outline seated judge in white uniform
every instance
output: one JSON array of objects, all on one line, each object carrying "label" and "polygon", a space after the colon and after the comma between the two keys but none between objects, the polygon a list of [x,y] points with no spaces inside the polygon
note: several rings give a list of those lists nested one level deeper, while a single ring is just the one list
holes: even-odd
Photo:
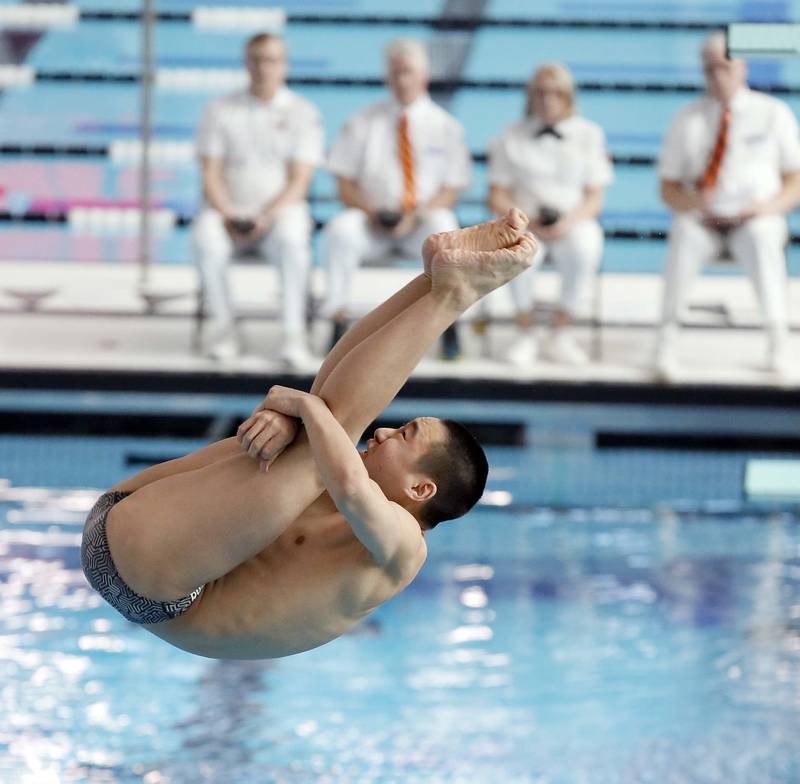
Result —
[{"label": "seated judge in white uniform", "polygon": [[234,253],[248,249],[276,264],[282,288],[282,335],[280,357],[291,366],[301,365],[311,358],[307,345],[305,316],[312,222],[306,196],[315,168],[324,156],[323,128],[317,107],[285,87],[287,68],[287,49],[283,38],[272,34],[258,34],[246,43],[245,56],[249,87],[212,101],[205,111],[195,140],[202,173],[204,206],[194,222],[192,239],[204,286],[206,306],[211,322],[206,332],[205,354],[220,360],[234,358],[239,352],[227,275],[229,261]]},{"label": "seated judge in white uniform", "polygon": [[343,126],[328,155],[328,169],[337,177],[339,194],[345,209],[328,222],[324,231],[324,260],[327,271],[327,294],[322,314],[333,321],[333,342],[344,332],[354,273],[362,262],[371,257],[380,258],[393,251],[419,258],[421,244],[429,234],[457,229],[458,222],[452,209],[471,177],[471,158],[460,123],[431,99],[428,93],[429,67],[426,50],[418,40],[402,38],[390,42],[385,49],[385,79],[392,96],[355,114]]},{"label": "seated judge in white uniform", "polygon": [[533,267],[513,281],[509,288],[517,313],[518,336],[506,351],[505,358],[514,365],[525,366],[537,359],[539,347],[532,333],[535,277],[547,253],[560,274],[560,297],[544,352],[549,360],[578,366],[589,359],[568,328],[574,319],[590,310],[593,280],[599,267],[603,251],[604,235],[597,218],[601,211],[606,187],[613,179],[612,167],[606,148],[605,134],[598,125],[579,115],[576,110],[574,81],[568,69],[560,63],[545,63],[537,69],[528,83],[525,117],[510,126],[489,144],[489,207],[496,215],[504,214],[509,205],[518,204],[531,216],[531,229],[542,242]]},{"label": "seated judge in white uniform", "polygon": [[701,55],[707,94],[678,112],[665,138],[659,161],[662,200],[674,211],[664,273],[662,322],[656,353],[657,374],[669,379],[678,369],[676,346],[679,321],[690,285],[703,266],[720,256],[725,247],[750,276],[759,299],[768,336],[768,368],[783,373],[788,363],[787,320],[787,277],[784,252],[788,236],[786,215],[800,199],[800,144],[797,121],[788,107],[780,100],[746,88],[746,64],[741,60],[727,58],[725,34],[715,32],[702,43]]}]

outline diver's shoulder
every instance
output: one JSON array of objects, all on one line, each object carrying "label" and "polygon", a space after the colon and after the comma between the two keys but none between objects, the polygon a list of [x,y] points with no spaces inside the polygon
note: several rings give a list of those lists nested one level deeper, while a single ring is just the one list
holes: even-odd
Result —
[{"label": "diver's shoulder", "polygon": [[384,565],[383,569],[392,580],[399,584],[401,589],[411,582],[416,576],[426,561],[428,553],[426,541],[417,521],[409,515],[416,531],[412,530],[410,525],[408,535],[401,540],[393,557]]}]

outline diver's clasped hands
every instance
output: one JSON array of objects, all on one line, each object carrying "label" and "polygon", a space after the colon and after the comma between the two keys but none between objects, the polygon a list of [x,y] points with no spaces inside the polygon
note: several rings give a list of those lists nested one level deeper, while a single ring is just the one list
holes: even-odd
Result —
[{"label": "diver's clasped hands", "polygon": [[279,386],[273,386],[265,398],[254,410],[250,417],[239,426],[236,437],[242,447],[252,459],[259,460],[259,469],[266,472],[273,461],[294,441],[299,429],[303,406],[307,399],[315,396],[290,388]]}]

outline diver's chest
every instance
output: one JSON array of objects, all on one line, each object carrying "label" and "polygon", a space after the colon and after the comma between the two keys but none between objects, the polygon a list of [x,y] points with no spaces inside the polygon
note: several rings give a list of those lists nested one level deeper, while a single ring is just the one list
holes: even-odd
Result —
[{"label": "diver's chest", "polygon": [[358,551],[364,549],[344,517],[337,514],[298,520],[292,524],[276,541],[272,550],[295,558],[323,554],[332,555],[338,553]]}]

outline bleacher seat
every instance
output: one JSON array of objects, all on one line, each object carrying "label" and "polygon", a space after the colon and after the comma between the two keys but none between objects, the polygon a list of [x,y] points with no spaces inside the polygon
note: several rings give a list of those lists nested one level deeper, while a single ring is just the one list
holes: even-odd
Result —
[{"label": "bleacher seat", "polygon": [[[450,96],[449,109],[466,125],[470,148],[479,156],[472,185],[458,211],[463,224],[485,218],[485,165],[481,159],[489,139],[521,114],[524,101],[522,86],[537,61],[562,59],[589,88],[579,93],[580,110],[605,128],[611,153],[618,159],[615,182],[608,191],[603,222],[608,234],[604,264],[605,271],[658,272],[663,259],[663,236],[670,217],[658,197],[653,161],[668,121],[702,83],[695,51],[705,32],[696,23],[718,24],[737,19],[775,21],[792,18],[800,11],[800,0],[777,4],[748,2],[645,4],[631,0],[543,0],[534,4],[495,0],[486,4],[485,17],[491,24],[471,30],[471,44],[462,75],[466,83]],[[138,200],[138,162],[130,147],[139,134],[139,86],[135,82],[113,81],[136,73],[139,62],[138,0],[79,0],[73,4],[83,16],[72,26],[44,30],[22,63],[40,74],[31,83],[7,88],[0,95],[0,212],[4,212],[0,241],[0,258],[50,258],[134,262],[137,254],[136,238],[79,232],[64,220],[72,207],[107,206],[115,209]],[[289,0],[281,4],[289,17],[286,30],[296,88],[321,108],[330,140],[346,117],[381,95],[381,46],[399,34],[429,39],[447,34],[428,23],[441,13],[442,4],[420,0]],[[191,89],[157,89],[154,98],[154,136],[162,147],[153,164],[153,204],[176,214],[177,226],[154,240],[157,262],[190,263],[187,223],[198,205],[199,180],[189,147],[202,108],[215,92],[195,86]],[[239,52],[248,30],[200,30],[190,22],[195,0],[156,0],[156,12],[172,15],[158,23],[155,40],[156,67],[238,70]],[[756,82],[784,88],[800,84],[800,59],[751,63]],[[321,171],[312,186],[314,216],[323,223],[336,208],[334,183]],[[234,0],[213,5],[264,8],[259,0]],[[790,270],[800,272],[800,254],[794,245],[789,252]],[[800,115],[800,97],[793,92],[783,98]],[[800,233],[800,219],[792,216],[792,229]],[[162,152],[172,144],[176,159]]]}]

